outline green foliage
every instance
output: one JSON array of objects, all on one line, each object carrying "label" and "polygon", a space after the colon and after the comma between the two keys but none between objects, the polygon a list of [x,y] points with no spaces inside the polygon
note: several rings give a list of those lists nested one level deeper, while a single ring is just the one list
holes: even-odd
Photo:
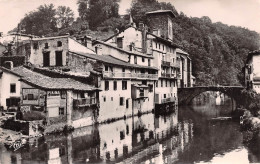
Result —
[{"label": "green foliage", "polygon": [[175,18],[174,29],[174,41],[178,43],[190,54],[193,61],[193,70],[194,74],[197,79],[198,85],[214,85],[218,84],[225,85],[238,85],[243,84],[243,75],[241,71],[244,65],[245,60],[247,55],[249,51],[252,51],[259,48],[259,42],[260,38],[258,33],[249,30],[241,27],[230,26],[220,23],[212,23],[209,17],[195,18],[189,18],[182,13],[177,17]]},{"label": "green foliage", "polygon": [[78,8],[79,14],[82,20],[86,20],[89,22],[89,26],[91,30],[97,30],[97,29],[101,23],[102,23],[108,19],[113,18],[118,18],[119,16],[118,12],[119,8],[119,4],[120,0],[78,0],[78,4],[79,6]]},{"label": "green foliage", "polygon": [[129,12],[132,14],[134,22],[138,24],[138,23],[142,21],[142,22],[146,22],[146,18],[145,13],[148,12],[156,10],[160,10],[161,9],[165,10],[169,10],[173,11],[174,14],[178,15],[178,14],[174,6],[170,3],[160,2],[160,3],[156,0],[133,0]]},{"label": "green foliage", "polygon": [[13,30],[24,30],[24,33],[29,34],[37,35],[40,36],[45,35],[59,31],[58,30],[58,28],[61,29],[67,28],[70,24],[71,25],[74,20],[74,14],[72,10],[68,7],[63,6],[59,6],[56,10],[53,4],[45,5],[38,6],[37,10],[31,12],[25,15],[25,17],[20,21],[19,26],[19,27]]},{"label": "green foliage", "polygon": [[56,13],[57,21],[57,25],[58,23],[59,28],[61,28],[61,29],[69,27],[71,24],[72,26],[72,24],[74,20],[74,14],[72,10],[68,7],[64,6],[58,6]]}]

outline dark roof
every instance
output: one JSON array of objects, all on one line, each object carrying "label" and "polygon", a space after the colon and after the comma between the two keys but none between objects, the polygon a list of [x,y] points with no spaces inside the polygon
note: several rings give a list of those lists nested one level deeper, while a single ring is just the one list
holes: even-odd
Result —
[{"label": "dark roof", "polygon": [[156,14],[162,14],[169,13],[172,17],[176,17],[176,15],[170,10],[157,10],[155,11],[148,12],[144,13],[147,15]]},{"label": "dark roof", "polygon": [[252,51],[248,53],[247,60],[246,62],[248,63],[248,62],[252,57],[252,56],[256,55],[260,55],[260,50],[254,50],[256,51]]},{"label": "dark roof", "polygon": [[135,55],[149,58],[153,58],[153,56],[144,54],[142,53],[129,51],[119,48],[107,43],[102,41],[97,40],[93,42],[93,45],[98,44],[102,44],[118,50],[132,55]]},{"label": "dark roof", "polygon": [[255,81],[259,82],[260,81],[260,77],[253,77],[253,81]]},{"label": "dark roof", "polygon": [[24,67],[20,66],[21,67],[15,67],[11,70],[1,67],[1,69],[5,71],[8,70],[8,72],[9,72],[22,78],[20,80],[24,82],[39,88],[47,90],[79,90],[84,91],[99,90],[96,88],[91,86],[80,82],[70,78],[53,78],[46,76],[43,75],[39,73],[37,73]]},{"label": "dark roof", "polygon": [[85,53],[79,52],[70,51],[71,53],[75,53],[75,54],[83,56],[89,58],[100,61],[104,63],[108,63],[109,64],[122,66],[126,67],[137,68],[144,68],[158,70],[156,67],[152,67],[139,65],[135,64],[131,64],[122,60],[116,58],[110,55],[98,55]]}]

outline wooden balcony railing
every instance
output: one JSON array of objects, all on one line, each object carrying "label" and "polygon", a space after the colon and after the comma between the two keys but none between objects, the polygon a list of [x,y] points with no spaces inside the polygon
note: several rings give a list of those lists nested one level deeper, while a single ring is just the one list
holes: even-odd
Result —
[{"label": "wooden balcony railing", "polygon": [[171,76],[171,74],[167,73],[161,73],[161,77],[163,77],[170,78]]},{"label": "wooden balcony railing", "polygon": [[170,68],[171,62],[166,61],[162,60],[161,62],[163,66],[169,66]]},{"label": "wooden balcony railing", "polygon": [[108,72],[104,71],[103,73],[103,77],[106,78],[133,78],[148,79],[156,79],[158,78],[158,74],[153,74],[139,73],[135,73],[127,72],[129,73],[123,72]]},{"label": "wooden balcony railing", "polygon": [[176,98],[174,97],[171,97],[163,99],[160,101],[163,103],[175,102],[176,100]]},{"label": "wooden balcony railing", "polygon": [[95,105],[97,104],[96,99],[97,98],[93,97],[91,98],[87,98],[77,99],[73,99],[73,107],[84,107],[88,106]]}]

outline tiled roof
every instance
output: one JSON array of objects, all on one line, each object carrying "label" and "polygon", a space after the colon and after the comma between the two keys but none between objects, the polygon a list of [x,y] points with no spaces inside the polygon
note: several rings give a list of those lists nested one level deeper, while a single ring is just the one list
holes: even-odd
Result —
[{"label": "tiled roof", "polygon": [[96,40],[95,40],[93,44],[95,45],[96,43],[105,45],[118,50],[126,53],[134,55],[141,56],[149,58],[153,58],[153,56],[144,54],[139,52],[134,52],[125,50],[114,46],[108,43],[102,41]]},{"label": "tiled roof", "polygon": [[77,81],[73,79],[69,78],[53,78],[46,76],[43,75],[39,73],[34,72],[24,67],[20,66],[21,67],[15,67],[10,71],[13,72],[13,73],[21,76],[21,81],[23,81],[37,87],[44,89],[48,89],[52,90],[54,89],[63,90],[61,89],[68,90],[79,90],[86,91],[97,90],[97,88],[91,86]]},{"label": "tiled roof", "polygon": [[189,55],[189,54],[181,49],[177,48],[179,49],[176,49],[176,52],[179,53],[187,55]]},{"label": "tiled roof", "polygon": [[67,37],[68,39],[69,35],[64,35],[66,36],[61,36],[49,37],[35,38],[31,39],[36,41],[39,40],[45,40],[52,39],[65,38]]},{"label": "tiled roof", "polygon": [[169,13],[170,14],[174,17],[176,17],[174,13],[170,10],[155,10],[157,11],[146,12],[145,14],[147,15],[152,14],[165,13]]},{"label": "tiled roof", "polygon": [[100,61],[106,63],[116,65],[127,67],[136,68],[144,68],[158,70],[156,67],[144,66],[135,64],[131,64],[127,62],[120,60],[112,56],[108,55],[97,55],[84,53],[80,52],[75,52],[71,51],[69,52],[73,53],[89,58]]}]

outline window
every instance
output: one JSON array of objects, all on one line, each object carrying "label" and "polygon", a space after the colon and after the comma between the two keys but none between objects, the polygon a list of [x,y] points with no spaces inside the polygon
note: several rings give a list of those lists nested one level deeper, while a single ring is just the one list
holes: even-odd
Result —
[{"label": "window", "polygon": [[148,85],[149,89],[149,92],[153,92],[153,85],[151,84]]},{"label": "window", "polygon": [[173,83],[173,87],[175,87],[175,80]]},{"label": "window", "polygon": [[168,85],[168,81],[166,79],[165,83],[166,81],[166,87],[168,87],[167,83]]},{"label": "window", "polygon": [[10,93],[16,93],[16,84],[10,84]]},{"label": "window", "polygon": [[120,97],[120,106],[123,106],[124,104],[124,97]]},{"label": "window", "polygon": [[145,58],[143,56],[142,58],[142,62],[145,62]]},{"label": "window", "polygon": [[66,97],[66,91],[61,91],[61,99],[65,99]]},{"label": "window", "polygon": [[34,100],[34,95],[32,94],[28,94],[28,100]]},{"label": "window", "polygon": [[122,38],[117,38],[117,47],[119,48],[123,48],[123,38],[121,37]]},{"label": "window", "polygon": [[108,66],[105,66],[105,71],[108,71]]},{"label": "window", "polygon": [[59,110],[59,115],[64,115],[64,107],[60,107]]},{"label": "window", "polygon": [[117,90],[117,81],[114,81],[114,90]]},{"label": "window", "polygon": [[109,81],[105,81],[105,89],[106,91],[109,90]]},{"label": "window", "polygon": [[158,81],[155,82],[157,89],[158,87]]},{"label": "window", "polygon": [[47,49],[49,47],[48,43],[45,43],[45,47],[43,47]]},{"label": "window", "polygon": [[151,66],[151,63],[149,58],[148,61],[148,66]]},{"label": "window", "polygon": [[172,87],[172,82],[170,80],[170,87]]},{"label": "window", "polygon": [[166,94],[164,94],[164,98],[166,98]]},{"label": "window", "polygon": [[134,64],[137,64],[137,58],[138,57],[134,56]]},{"label": "window", "polygon": [[125,139],[125,135],[124,130],[122,131],[120,131],[120,140],[121,140]]},{"label": "window", "polygon": [[126,103],[126,108],[129,108],[129,100],[127,98]]},{"label": "window", "polygon": [[122,81],[122,90],[127,90],[127,81]]},{"label": "window", "polygon": [[156,42],[156,49],[158,47]]},{"label": "window", "polygon": [[106,101],[106,97],[105,95],[103,99],[104,101],[105,103]]},{"label": "window", "polygon": [[163,79],[161,79],[161,87],[163,87]]},{"label": "window", "polygon": [[125,68],[122,68],[122,72],[125,72]]},{"label": "window", "polygon": [[159,45],[159,50],[160,48],[160,43]]},{"label": "window", "polygon": [[113,101],[113,97],[111,97],[111,101]]},{"label": "window", "polygon": [[164,49],[164,44],[163,46],[163,51]]},{"label": "window", "polygon": [[61,47],[62,46],[62,42],[60,41],[57,42],[57,47]]}]

